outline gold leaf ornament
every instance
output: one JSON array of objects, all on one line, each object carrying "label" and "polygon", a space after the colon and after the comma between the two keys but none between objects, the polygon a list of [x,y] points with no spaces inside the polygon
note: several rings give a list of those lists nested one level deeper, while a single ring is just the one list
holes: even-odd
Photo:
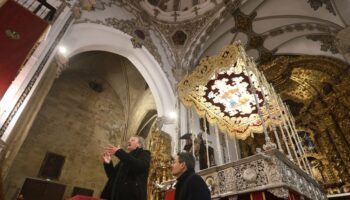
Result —
[{"label": "gold leaf ornament", "polygon": [[20,38],[20,34],[17,32],[13,30],[7,29],[5,31],[5,35],[9,38],[13,40],[19,40]]}]

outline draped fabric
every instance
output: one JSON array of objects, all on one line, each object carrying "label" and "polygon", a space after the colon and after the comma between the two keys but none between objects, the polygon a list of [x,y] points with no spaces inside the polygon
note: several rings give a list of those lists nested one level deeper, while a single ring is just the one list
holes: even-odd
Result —
[{"label": "draped fabric", "polygon": [[264,191],[259,191],[257,192],[252,192],[250,195],[250,200],[266,200],[265,193]]},{"label": "draped fabric", "polygon": [[[186,107],[194,107],[197,113],[200,117],[204,117],[212,124],[216,124],[221,131],[228,134],[229,136],[244,140],[253,133],[263,133],[262,121],[264,121],[266,125],[270,124],[272,120],[268,115],[267,108],[265,105],[265,99],[271,98],[261,91],[263,86],[259,81],[253,69],[255,69],[253,62],[249,59],[239,43],[235,43],[222,49],[218,55],[203,58],[197,67],[178,84],[177,89],[180,99]],[[258,112],[258,108],[260,108],[261,113]]]},{"label": "draped fabric", "polygon": [[23,7],[12,0],[8,0],[0,9],[0,80],[0,100],[15,78],[26,61],[30,56],[37,43],[45,32],[49,24]]},{"label": "draped fabric", "polygon": [[73,197],[68,200],[101,200],[99,198],[95,198],[81,195],[77,195]]},{"label": "draped fabric", "polygon": [[175,190],[173,189],[169,190],[165,193],[165,200],[174,200],[175,198]]},{"label": "draped fabric", "polygon": [[290,190],[288,200],[300,200],[300,195],[294,192],[291,192]]}]

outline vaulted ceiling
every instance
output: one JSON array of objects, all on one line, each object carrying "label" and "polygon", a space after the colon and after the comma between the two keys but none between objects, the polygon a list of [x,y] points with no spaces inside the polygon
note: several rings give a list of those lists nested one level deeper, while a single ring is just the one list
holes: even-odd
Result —
[{"label": "vaulted ceiling", "polygon": [[350,181],[350,161],[348,157],[350,150],[350,113],[350,93],[349,89],[350,79],[349,63],[350,59],[350,11],[350,0],[130,0],[96,0],[96,2],[76,23],[93,23],[102,24],[122,31],[130,36],[134,48],[145,48],[152,54],[162,68],[171,83],[175,86],[182,74],[192,71],[203,57],[217,54],[225,46],[239,40],[246,50],[249,56],[253,57],[257,63],[258,68],[266,75],[268,81],[273,84],[277,92],[290,107],[293,114],[297,120],[297,128],[312,132],[319,150],[319,155],[311,157],[326,157],[324,164],[327,169],[334,172],[324,183],[341,185]]},{"label": "vaulted ceiling", "polygon": [[296,1],[284,0],[249,0],[243,1],[199,0],[195,1],[179,0],[145,0],[138,3],[133,1],[134,6],[144,11],[143,15],[162,33],[169,44],[176,59],[176,68],[182,68],[186,70],[192,70],[202,57],[217,54],[222,47],[235,41],[240,40],[245,47],[248,54],[254,58],[266,75],[269,81],[274,84],[277,90],[290,105],[297,108],[293,109],[295,114],[304,109],[327,88],[339,82],[339,76],[347,70],[346,58],[339,50],[339,40],[337,34],[347,28],[350,23],[350,15],[347,11],[350,7],[350,0],[300,0]]},{"label": "vaulted ceiling", "polygon": [[[341,185],[348,180],[350,171],[349,167],[350,161],[347,155],[350,151],[350,121],[349,106],[350,98],[348,86],[349,82],[349,67],[350,39],[349,35],[350,13],[350,0],[282,0],[210,1],[182,1],[178,0],[168,1],[164,0],[154,1],[141,1],[141,7],[149,18],[151,22],[165,37],[176,58],[176,69],[193,70],[202,57],[218,54],[221,48],[239,39],[249,55],[255,59],[259,68],[276,89],[297,119],[298,130],[306,130],[311,133],[318,148],[318,152],[309,154],[309,158],[320,158],[325,168],[330,169],[335,173],[322,172],[324,177],[333,177],[320,180],[325,185]],[[333,194],[332,187],[328,193]],[[173,70],[177,72],[182,70]]]}]

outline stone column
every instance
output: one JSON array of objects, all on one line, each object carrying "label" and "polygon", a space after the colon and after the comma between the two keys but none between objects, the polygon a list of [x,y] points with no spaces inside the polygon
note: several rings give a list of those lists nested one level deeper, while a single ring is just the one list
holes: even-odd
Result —
[{"label": "stone column", "polygon": [[3,176],[6,180],[7,173],[12,164],[13,160],[14,160],[28,133],[36,117],[36,116],[40,109],[42,104],[44,101],[57,75],[57,62],[54,60],[48,67],[43,76],[40,80],[36,80],[39,82],[37,88],[34,89],[33,94],[28,101],[27,105],[23,109],[21,116],[17,120],[12,131],[11,132],[9,138],[6,142],[6,149],[2,153],[6,154],[6,158],[1,164]]},{"label": "stone column", "polygon": [[68,58],[67,58],[61,54],[56,54],[54,60],[54,61],[56,65],[56,78],[58,78],[66,68],[68,68],[69,64],[68,66],[69,61]]},{"label": "stone column", "polygon": [[[181,111],[181,104],[179,96],[178,98],[177,90],[176,92],[176,99],[177,99],[176,103],[177,121],[177,128],[176,126],[177,137],[176,151],[181,151],[181,142],[180,138],[181,136],[181,130],[183,118],[186,118],[183,120],[187,121],[189,119],[186,119],[187,115],[187,111],[182,114]],[[183,79],[186,74],[186,70],[183,68],[176,67],[172,69],[173,75],[177,82],[178,83]],[[176,86],[173,87],[176,88]],[[193,135],[192,137],[194,137]],[[193,144],[194,146],[194,143]]]}]

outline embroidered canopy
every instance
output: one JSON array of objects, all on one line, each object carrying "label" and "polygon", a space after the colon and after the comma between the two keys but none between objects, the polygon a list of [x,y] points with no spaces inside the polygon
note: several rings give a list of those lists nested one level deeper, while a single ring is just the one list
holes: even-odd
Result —
[{"label": "embroidered canopy", "polygon": [[[178,93],[179,97],[185,106],[190,107],[194,107],[198,114],[202,117],[206,117],[210,123],[216,123],[220,130],[228,134],[232,137],[240,139],[245,139],[250,135],[254,133],[263,133],[262,123],[268,124],[271,121],[269,117],[265,100],[270,99],[266,91],[256,76],[257,71],[239,43],[235,43],[222,49],[220,55],[203,58],[197,67],[178,84]],[[274,113],[269,105],[270,113]],[[261,113],[259,117],[259,109]]]}]

